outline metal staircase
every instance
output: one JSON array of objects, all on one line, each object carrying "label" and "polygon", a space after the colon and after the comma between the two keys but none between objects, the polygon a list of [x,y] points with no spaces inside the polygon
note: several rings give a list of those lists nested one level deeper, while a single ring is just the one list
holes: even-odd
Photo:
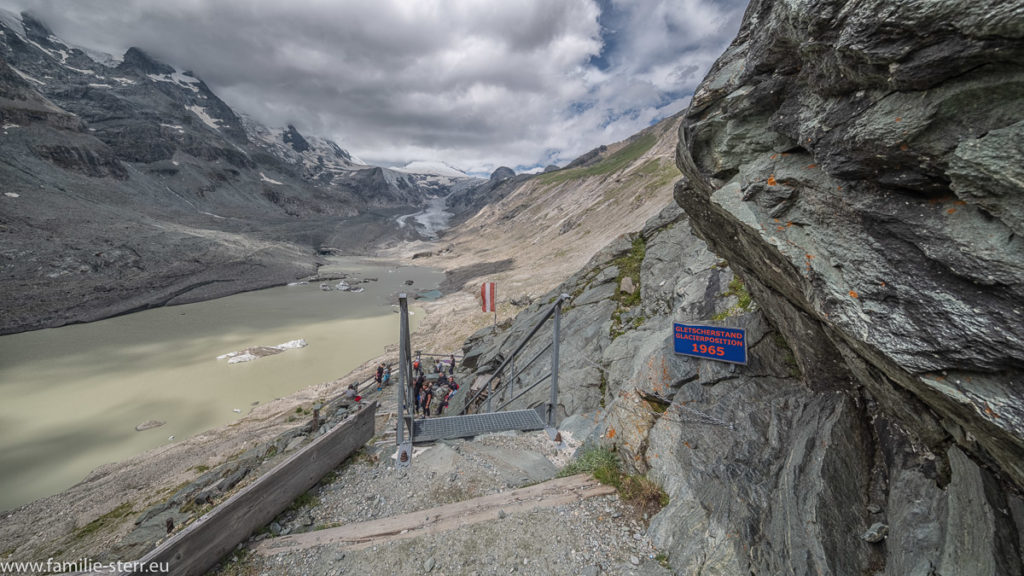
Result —
[{"label": "metal staircase", "polygon": [[[561,295],[481,388],[474,393],[467,388],[467,399],[457,415],[416,420],[408,409],[407,395],[411,395],[413,377],[408,315],[408,303],[406,294],[400,294],[399,384],[396,388],[398,397],[398,419],[396,438],[398,444],[397,467],[405,467],[411,463],[412,444],[448,438],[468,437],[486,433],[513,430],[519,431],[546,429],[555,438],[556,413],[558,397],[558,363],[561,307],[569,295]],[[532,409],[503,411],[503,409],[546,382],[550,382],[549,401]],[[516,368],[516,358],[537,335],[550,318],[552,322],[551,341],[525,363]],[[516,388],[522,374],[550,350],[551,366],[549,371],[529,386]],[[500,404],[492,411],[495,397]]]}]

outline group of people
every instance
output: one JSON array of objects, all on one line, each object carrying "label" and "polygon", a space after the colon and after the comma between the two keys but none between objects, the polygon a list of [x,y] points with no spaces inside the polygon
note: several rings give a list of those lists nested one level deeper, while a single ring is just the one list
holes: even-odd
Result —
[{"label": "group of people", "polygon": [[[458,390],[459,386],[454,377],[455,357],[453,353],[446,362],[439,359],[433,367],[434,371],[437,375],[436,379],[428,380],[421,360],[418,356],[413,363],[414,382],[413,383],[414,413],[421,414],[425,417],[442,415],[450,400]],[[391,366],[382,362],[376,368],[374,376],[377,391],[380,391],[389,384],[391,376]],[[357,402],[362,400],[356,384],[350,384],[345,393],[346,397]]]},{"label": "group of people", "polygon": [[374,379],[377,387],[377,391],[381,391],[383,387],[387,386],[390,380],[391,374],[391,366],[382,362],[377,366]]},{"label": "group of people", "polygon": [[[434,367],[434,371],[437,375],[436,380],[427,380],[422,362],[418,356],[413,363],[413,371],[415,378],[413,383],[414,413],[421,413],[424,417],[441,416],[459,387],[454,378],[455,356],[451,354],[447,367],[443,361],[438,360]],[[445,375],[446,367],[449,374]]]}]

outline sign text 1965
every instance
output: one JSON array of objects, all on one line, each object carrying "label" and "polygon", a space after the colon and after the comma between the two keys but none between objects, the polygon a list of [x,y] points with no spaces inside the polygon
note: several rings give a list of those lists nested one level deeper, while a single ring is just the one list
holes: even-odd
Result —
[{"label": "sign text 1965", "polygon": [[736,328],[696,325],[690,325],[675,323],[673,336],[675,353],[734,363],[747,364],[745,329]]}]

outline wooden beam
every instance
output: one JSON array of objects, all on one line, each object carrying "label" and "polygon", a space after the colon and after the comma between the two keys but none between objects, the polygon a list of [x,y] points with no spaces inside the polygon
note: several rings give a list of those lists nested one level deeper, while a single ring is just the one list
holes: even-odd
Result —
[{"label": "wooden beam", "polygon": [[[300,495],[312,488],[322,477],[342,463],[349,455],[367,443],[374,436],[374,418],[378,404],[372,402],[326,433],[223,502],[182,531],[160,545],[133,565],[131,571],[121,572],[121,576],[156,573],[178,576],[198,576],[204,574],[217,562],[258,529],[264,526],[284,510]],[[169,572],[148,572],[147,567],[162,565],[169,566]]]}]

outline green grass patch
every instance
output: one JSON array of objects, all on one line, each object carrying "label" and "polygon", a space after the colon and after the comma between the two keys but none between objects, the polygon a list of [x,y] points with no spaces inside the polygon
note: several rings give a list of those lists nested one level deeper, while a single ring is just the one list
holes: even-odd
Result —
[{"label": "green grass patch", "polygon": [[606,407],[607,381],[607,377],[605,371],[601,369],[601,380],[599,389],[601,394],[600,405],[602,409]]},{"label": "green grass patch", "polygon": [[646,134],[637,138],[606,158],[592,165],[555,171],[539,175],[535,178],[542,184],[560,184],[571,180],[614,173],[625,168],[653,147],[657,140],[656,136],[652,134]]},{"label": "green grass patch", "polygon": [[305,508],[309,508],[316,507],[319,503],[319,498],[313,494],[312,490],[304,493],[296,497],[292,502],[288,509],[290,511],[296,511]]},{"label": "green grass patch", "polygon": [[566,477],[582,473],[592,473],[601,483],[618,487],[620,475],[618,456],[609,449],[598,447],[593,447],[586,450],[560,470],[556,476],[561,477]]},{"label": "green grass patch", "polygon": [[117,522],[133,513],[133,506],[131,502],[125,502],[112,510],[80,528],[74,532],[74,538],[79,539],[84,538],[102,530],[114,526]]},{"label": "green grass patch", "polygon": [[[613,340],[631,329],[639,327],[646,320],[641,315],[633,318],[631,322],[623,322],[622,315],[627,309],[641,304],[641,293],[640,272],[642,264],[646,254],[646,241],[640,234],[633,241],[629,253],[616,259],[613,263],[619,270],[619,274],[616,280],[616,292],[613,298],[618,304],[617,309],[612,313],[611,320],[610,335]],[[634,287],[634,293],[630,294],[620,291],[623,280],[627,277],[631,279]]]},{"label": "green grass patch", "polygon": [[640,271],[646,252],[646,240],[639,234],[633,241],[630,252],[614,261],[614,265],[618,267],[619,273],[616,283],[620,286],[624,278],[630,277],[633,282],[635,289],[632,294],[627,294],[617,290],[615,298],[621,306],[629,307],[640,303]]},{"label": "green grass patch", "polygon": [[729,289],[722,295],[727,296],[736,296],[738,300],[737,305],[744,310],[749,310],[752,304],[752,298],[739,276],[734,276],[728,286]]},{"label": "green grass patch", "polygon": [[564,477],[582,473],[591,473],[600,483],[615,487],[622,499],[636,507],[638,512],[650,516],[656,513],[669,503],[669,497],[658,484],[642,475],[628,475],[623,473],[617,455],[607,448],[593,447],[588,449],[558,472],[557,477]]},{"label": "green grass patch", "polygon": [[736,296],[737,300],[737,304],[729,309],[712,316],[712,320],[720,321],[724,319],[750,310],[753,304],[752,298],[741,279],[738,275],[734,275],[728,286],[727,290],[720,295],[724,297]]}]

